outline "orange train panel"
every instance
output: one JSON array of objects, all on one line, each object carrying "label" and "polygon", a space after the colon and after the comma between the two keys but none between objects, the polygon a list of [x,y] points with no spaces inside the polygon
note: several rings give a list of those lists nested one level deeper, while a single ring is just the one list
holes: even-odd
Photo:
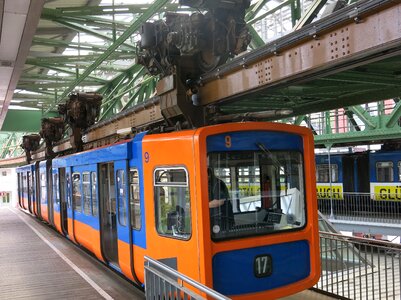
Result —
[{"label": "orange train panel", "polygon": [[[200,280],[199,266],[198,258],[201,257],[198,246],[198,233],[196,224],[192,225],[192,236],[189,240],[184,242],[180,240],[162,236],[156,231],[155,225],[155,210],[154,201],[151,201],[154,197],[153,181],[148,179],[153,178],[153,172],[156,167],[169,166],[185,167],[190,178],[196,178],[195,166],[193,148],[193,136],[186,131],[169,134],[158,134],[147,136],[143,139],[143,153],[149,153],[149,161],[144,163],[144,196],[146,200],[146,209],[147,247],[146,254],[154,259],[173,258],[177,258],[177,269],[188,276],[195,280]],[[196,189],[190,186],[189,193],[190,191],[191,207],[197,200]],[[196,209],[191,208],[191,220],[197,220]]]},{"label": "orange train panel", "polygon": [[54,212],[53,218],[54,224],[56,228],[59,233],[63,234],[63,232],[61,226],[61,216],[59,212],[55,211]]},{"label": "orange train panel", "polygon": [[49,223],[48,211],[48,207],[47,204],[40,204],[41,208],[40,207],[41,211],[41,215],[42,219]]},{"label": "orange train panel", "polygon": [[84,223],[74,220],[74,237],[76,242],[95,254],[98,259],[104,261],[101,252],[100,233],[99,231]]}]

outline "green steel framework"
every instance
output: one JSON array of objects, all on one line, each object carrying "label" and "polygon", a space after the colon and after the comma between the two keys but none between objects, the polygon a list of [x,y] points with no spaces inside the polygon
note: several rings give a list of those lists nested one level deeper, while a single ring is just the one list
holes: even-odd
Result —
[{"label": "green steel framework", "polygon": [[[54,29],[40,25],[32,43],[31,56],[27,59],[24,72],[19,82],[12,104],[23,107],[40,109],[35,117],[29,118],[40,124],[40,117],[53,115],[58,103],[63,102],[71,91],[89,88],[95,90],[104,96],[99,120],[103,120],[123,110],[146,100],[154,93],[156,79],[146,74],[142,66],[134,64],[138,28],[144,21],[162,16],[164,11],[189,11],[167,0],[156,0],[151,4],[64,7],[68,2],[58,0],[64,5],[56,8],[46,4],[42,13],[41,22],[54,25]],[[346,133],[333,133],[331,124],[337,119],[326,112],[325,130],[316,130],[316,144],[330,146],[336,144],[355,143],[370,140],[396,139],[401,137],[401,131],[398,123],[401,113],[400,102],[396,99],[392,108],[385,110],[383,105],[378,104],[378,113],[374,116],[366,112],[362,106],[349,107],[343,110],[348,129]],[[335,83],[350,82],[354,84],[341,87],[358,98],[358,91],[368,91],[377,85],[396,90],[399,80],[378,74],[377,68],[385,68],[390,64],[401,63],[391,59],[382,63],[378,63],[372,73],[361,80],[357,72],[340,73],[330,77],[321,79],[316,85],[302,86],[273,91],[268,103],[280,105],[284,98],[296,99],[306,95],[330,98],[339,91]],[[254,1],[245,17],[252,35],[251,49],[256,49],[266,43],[259,34],[260,30],[258,26],[261,20],[272,18],[288,19],[295,30],[311,22],[326,5],[328,0],[296,0],[278,1],[276,6],[268,8],[269,0]],[[14,148],[21,131],[25,132],[38,131],[30,124],[21,121],[16,127],[15,120],[27,120],[26,111],[14,111],[5,120],[2,130],[7,130],[14,133],[0,135],[1,159],[9,152],[19,155]],[[313,116],[305,115],[291,120],[283,120],[291,123],[311,125]],[[58,56],[49,52],[61,53],[66,48],[78,50],[78,55],[68,55]],[[96,38],[100,42],[94,43],[80,41],[82,33]],[[372,91],[378,100],[386,99],[387,92]],[[132,22],[116,20],[117,16],[132,15]],[[232,112],[244,110],[244,107],[239,107],[231,106]],[[69,33],[69,38],[59,38],[62,32]],[[71,41],[74,36],[78,36],[78,42]],[[104,15],[113,16],[105,20]],[[58,34],[51,34],[51,30]]]}]

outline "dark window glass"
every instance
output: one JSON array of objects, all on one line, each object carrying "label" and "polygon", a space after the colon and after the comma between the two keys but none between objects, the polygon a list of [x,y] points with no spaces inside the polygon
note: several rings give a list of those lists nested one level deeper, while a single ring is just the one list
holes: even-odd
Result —
[{"label": "dark window glass", "polygon": [[73,200],[73,209],[78,212],[82,212],[82,200],[81,181],[81,177],[80,173],[73,173],[72,176],[72,182],[73,192],[72,196]]},{"label": "dark window glass", "polygon": [[[316,165],[316,176],[317,182],[322,183],[328,183],[330,182],[330,178],[329,165],[327,164],[320,164]],[[331,182],[334,183],[338,182],[338,165],[334,164],[331,164]]]},{"label": "dark window glass", "polygon": [[96,190],[97,183],[97,179],[96,172],[91,172],[91,185],[92,191],[91,195],[92,199],[92,215],[94,216],[98,216],[98,206]]},{"label": "dark window glass", "polygon": [[158,232],[163,235],[184,239],[189,239],[191,234],[191,225],[190,202],[188,180],[187,171],[183,168],[157,168],[154,173],[154,186],[155,198],[156,220],[156,227]]},{"label": "dark window glass", "polygon": [[394,181],[393,172],[393,163],[389,161],[385,162],[377,162],[376,165],[376,169],[377,181],[380,182],[392,182]]},{"label": "dark window glass", "polygon": [[401,162],[398,162],[398,181],[401,181]]},{"label": "dark window glass", "polygon": [[58,174],[53,174],[53,193],[56,206],[60,204],[60,197],[59,182],[59,178]]},{"label": "dark window glass", "polygon": [[268,234],[280,231],[298,229],[302,228],[305,224],[306,220],[304,188],[303,161],[302,154],[294,151],[269,151],[265,145],[262,151],[247,151],[217,152],[208,154],[208,181],[211,235],[213,240],[251,236],[257,234]]},{"label": "dark window glass", "polygon": [[82,175],[82,180],[83,200],[83,211],[85,215],[91,215],[91,195],[90,180],[90,176],[89,172],[84,172]]},{"label": "dark window glass", "polygon": [[135,229],[140,229],[141,227],[141,213],[140,198],[139,181],[138,170],[136,169],[131,169],[130,172],[130,199],[131,221],[131,226]]},{"label": "dark window glass", "polygon": [[118,209],[119,221],[120,225],[125,226],[127,225],[127,214],[126,193],[125,170],[117,170],[117,191],[118,205]]},{"label": "dark window glass", "polygon": [[68,172],[66,175],[66,191],[67,203],[67,207],[70,208],[71,208],[72,204],[71,189],[71,182],[70,175]]},{"label": "dark window glass", "polygon": [[40,188],[41,204],[46,204],[47,202],[47,197],[46,180],[46,176],[44,172],[40,172]]}]

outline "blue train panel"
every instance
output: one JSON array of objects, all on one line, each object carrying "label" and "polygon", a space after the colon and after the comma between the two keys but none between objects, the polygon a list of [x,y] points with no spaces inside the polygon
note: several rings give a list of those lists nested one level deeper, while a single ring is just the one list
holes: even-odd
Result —
[{"label": "blue train panel", "polygon": [[[330,155],[330,164],[333,165],[337,165],[338,171],[338,181],[339,183],[343,183],[343,155],[338,155],[334,154],[336,155]],[[328,155],[324,154],[320,155],[316,155],[315,157],[316,165],[324,164],[327,165],[329,164],[329,160]]]},{"label": "blue train panel", "polygon": [[[252,132],[233,132],[228,134],[214,135],[207,138],[207,152],[222,151],[228,151],[245,150],[261,151],[257,143],[261,144],[269,150],[294,150],[303,151],[302,138],[298,135],[288,133],[270,132],[269,133],[256,131]],[[227,141],[227,137],[230,137],[230,143],[231,145],[228,149],[226,145]]]},{"label": "blue train panel", "polygon": [[145,212],[144,187],[143,165],[142,150],[142,141],[146,134],[146,132],[136,135],[131,144],[132,148],[132,156],[129,162],[129,167],[138,169],[140,193],[140,207],[142,208],[140,213],[141,219],[140,225],[140,229],[132,229],[132,238],[133,244],[142,248],[146,249],[146,225]]},{"label": "blue train panel", "polygon": [[369,153],[370,169],[370,182],[383,182],[383,180],[378,180],[377,175],[377,163],[391,163],[392,173],[392,180],[386,180],[386,182],[399,182],[400,180],[399,172],[400,172],[399,168],[400,168],[399,164],[401,161],[401,151],[391,151],[387,152],[381,151]]},{"label": "blue train panel", "polygon": [[122,142],[122,143],[110,146],[87,151],[63,157],[54,159],[53,162],[53,167],[55,168],[59,167],[74,166],[85,165],[90,164],[94,164],[111,161],[126,159],[132,155],[131,150],[128,142]]},{"label": "blue train panel", "polygon": [[[304,240],[299,241],[239,250],[217,253],[213,259],[213,285],[216,290],[225,295],[239,295],[258,292],[268,289],[272,289],[299,281],[308,277],[310,273],[310,254],[309,243]],[[266,276],[260,277],[255,276],[253,267],[254,259],[257,255],[268,256],[271,261],[266,265]],[[297,253],[296,257],[292,253]]]}]

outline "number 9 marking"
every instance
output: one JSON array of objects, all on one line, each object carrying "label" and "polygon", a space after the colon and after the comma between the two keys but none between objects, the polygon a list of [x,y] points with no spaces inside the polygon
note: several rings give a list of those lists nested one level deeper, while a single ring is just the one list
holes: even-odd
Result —
[{"label": "number 9 marking", "polygon": [[145,162],[148,163],[150,159],[150,156],[148,152],[145,152],[144,155]]},{"label": "number 9 marking", "polygon": [[226,137],[225,135],[225,144],[226,148],[231,148],[232,145],[231,136],[227,135]]}]

